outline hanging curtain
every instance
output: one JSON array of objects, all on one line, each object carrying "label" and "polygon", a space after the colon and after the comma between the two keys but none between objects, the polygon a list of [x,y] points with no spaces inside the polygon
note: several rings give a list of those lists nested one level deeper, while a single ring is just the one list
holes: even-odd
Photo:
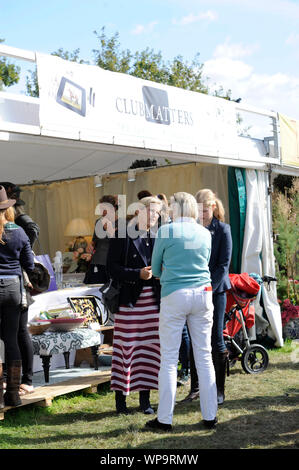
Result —
[{"label": "hanging curtain", "polygon": [[247,202],[246,195],[246,183],[245,170],[240,168],[228,167],[228,188],[229,204],[230,222],[233,245],[231,267],[231,273],[241,274],[242,252],[245,226]]},{"label": "hanging curtain", "polygon": [[[264,275],[275,276],[275,268],[273,246],[271,232],[272,221],[271,218],[270,202],[268,192],[268,172],[252,170],[246,170],[246,187],[247,203],[246,220],[242,253],[242,261],[241,268],[242,272],[255,273],[262,277]],[[271,283],[269,289],[263,285],[261,289],[261,294],[254,303],[256,315],[256,321],[252,331],[250,333],[250,339],[256,339],[256,335],[267,336],[274,341],[276,346],[283,346],[280,306],[277,301],[276,288],[275,283]]]}]

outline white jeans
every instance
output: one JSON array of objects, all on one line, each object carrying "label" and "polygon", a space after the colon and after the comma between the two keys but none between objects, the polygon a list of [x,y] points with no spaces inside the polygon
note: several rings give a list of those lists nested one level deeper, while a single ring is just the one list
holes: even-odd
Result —
[{"label": "white jeans", "polygon": [[187,321],[192,342],[194,357],[199,383],[201,413],[204,420],[212,420],[216,417],[217,409],[217,393],[214,368],[211,353],[211,333],[213,321],[213,314],[212,291],[206,291],[204,287],[180,289],[161,299],[159,328],[161,361],[159,376],[159,403],[157,417],[159,422],[171,425],[175,403],[177,382],[177,367],[183,327]]}]

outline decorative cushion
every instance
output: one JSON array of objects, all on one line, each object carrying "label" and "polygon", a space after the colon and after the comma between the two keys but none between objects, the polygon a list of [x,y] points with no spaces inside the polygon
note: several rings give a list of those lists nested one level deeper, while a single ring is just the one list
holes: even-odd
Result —
[{"label": "decorative cushion", "polygon": [[34,355],[41,355],[46,356],[63,353],[68,351],[86,348],[93,346],[100,345],[101,343],[101,335],[99,332],[85,328],[80,328],[67,332],[51,332],[47,331],[40,335],[32,336],[33,350]]}]

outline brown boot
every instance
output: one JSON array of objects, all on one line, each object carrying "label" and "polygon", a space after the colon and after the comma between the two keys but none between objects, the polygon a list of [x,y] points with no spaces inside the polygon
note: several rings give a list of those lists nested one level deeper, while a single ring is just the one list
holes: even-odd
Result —
[{"label": "brown boot", "polygon": [[4,406],[3,389],[3,381],[4,383],[3,376],[3,366],[1,362],[0,363],[0,410],[4,408],[5,404]]},{"label": "brown boot", "polygon": [[226,352],[216,352],[212,354],[213,362],[215,370],[217,390],[217,397],[218,405],[222,405],[224,403],[225,397],[225,384],[226,372],[228,357],[228,351],[224,351]]},{"label": "brown boot", "polygon": [[19,394],[19,389],[21,382],[21,372],[22,360],[14,360],[12,361],[7,361],[7,383],[6,392],[4,395],[4,402],[6,406],[18,406],[22,404]]}]

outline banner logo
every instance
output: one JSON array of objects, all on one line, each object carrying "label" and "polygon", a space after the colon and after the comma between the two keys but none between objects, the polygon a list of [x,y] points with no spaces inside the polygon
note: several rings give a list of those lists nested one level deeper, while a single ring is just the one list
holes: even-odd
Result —
[{"label": "banner logo", "polygon": [[167,91],[163,90],[152,87],[147,86],[143,86],[142,91],[145,109],[149,111],[145,114],[145,118],[147,121],[166,125],[170,125],[170,120],[168,114],[169,107],[168,96]]}]

